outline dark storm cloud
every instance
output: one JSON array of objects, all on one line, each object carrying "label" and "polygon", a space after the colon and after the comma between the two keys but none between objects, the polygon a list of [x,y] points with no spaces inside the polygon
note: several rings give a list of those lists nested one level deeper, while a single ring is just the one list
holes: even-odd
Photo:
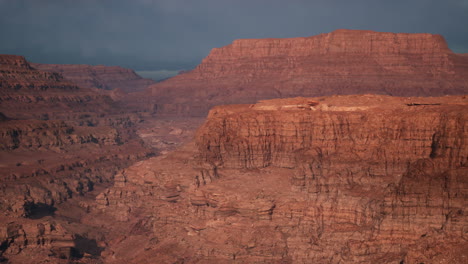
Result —
[{"label": "dark storm cloud", "polygon": [[292,37],[316,35],[342,28],[397,32],[424,32],[441,34],[445,36],[451,48],[458,52],[468,52],[468,0],[396,0],[392,1],[376,0],[319,0],[315,1],[293,0],[127,0],[0,0],[0,53],[18,54],[25,55],[30,61],[46,63],[75,63],[119,65],[140,70],[172,70],[192,68],[214,47],[222,46],[240,38]]}]

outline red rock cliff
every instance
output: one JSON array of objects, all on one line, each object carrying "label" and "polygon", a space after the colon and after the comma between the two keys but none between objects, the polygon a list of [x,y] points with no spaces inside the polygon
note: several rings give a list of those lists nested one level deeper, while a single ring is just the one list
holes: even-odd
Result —
[{"label": "red rock cliff", "polygon": [[196,143],[167,156],[150,159],[126,169],[116,177],[116,184],[96,198],[105,213],[116,216],[115,229],[133,234],[110,243],[106,256],[118,262],[150,263],[156,259],[161,262],[220,263],[463,263],[466,249],[466,227],[468,220],[466,212],[467,178],[467,99],[462,96],[427,98],[399,98],[387,96],[364,95],[268,100],[252,105],[233,105],[217,107],[210,111],[207,121],[197,132]]},{"label": "red rock cliff", "polygon": [[145,79],[136,74],[133,70],[124,68],[117,66],[107,66],[99,65],[95,66],[87,65],[59,64],[45,64],[33,63],[32,66],[37,69],[50,72],[56,72],[62,74],[65,78],[81,87],[88,88],[95,88],[109,90],[116,89],[120,89],[125,92],[131,92],[142,91],[155,82],[155,81],[149,79]]},{"label": "red rock cliff", "polygon": [[443,152],[447,166],[458,166],[465,163],[468,156],[468,150],[464,144],[464,140],[468,135],[464,130],[467,115],[461,111],[466,108],[466,101],[463,97],[433,98],[396,98],[387,96],[366,95],[362,96],[341,96],[309,99],[304,98],[281,99],[262,101],[254,105],[222,106],[213,108],[209,113],[208,120],[198,133],[199,150],[203,159],[218,166],[233,168],[257,168],[273,166],[294,168],[303,161],[304,156],[320,154],[321,158],[348,155],[350,159],[381,162],[388,156],[396,159],[385,165],[386,170],[396,170],[401,172],[407,169],[407,163],[425,157],[434,158]]},{"label": "red rock cliff", "polygon": [[111,180],[117,171],[151,154],[150,150],[144,147],[131,128],[132,124],[141,120],[134,114],[125,113],[107,96],[87,88],[83,88],[65,80],[60,74],[36,70],[22,56],[0,55],[0,246],[0,262],[25,263],[57,262],[51,255],[51,249],[54,256],[68,258],[75,245],[74,240],[77,231],[59,219],[52,219],[57,206],[73,198],[78,198]]},{"label": "red rock cliff", "polygon": [[222,48],[216,48],[193,70],[152,86],[152,92],[160,113],[184,113],[189,112],[201,114],[214,105],[230,103],[250,103],[260,99],[278,98],[300,96],[316,96],[338,94],[356,94],[371,93],[401,96],[437,96],[451,94],[466,94],[468,87],[468,61],[466,56],[458,55],[450,51],[443,37],[439,35],[423,34],[382,33],[370,31],[346,30],[338,30],[333,32],[310,37],[283,39],[242,39]]}]

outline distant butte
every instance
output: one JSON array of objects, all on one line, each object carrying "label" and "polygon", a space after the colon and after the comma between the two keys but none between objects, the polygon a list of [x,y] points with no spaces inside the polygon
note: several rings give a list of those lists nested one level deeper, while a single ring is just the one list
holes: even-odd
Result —
[{"label": "distant butte", "polygon": [[78,86],[86,88],[94,88],[108,90],[119,89],[125,92],[136,92],[145,90],[150,85],[155,83],[155,81],[149,79],[145,79],[138,75],[133,70],[117,66],[109,66],[99,65],[95,66],[89,65],[63,64],[46,64],[32,63],[31,66],[42,71],[55,72],[62,74],[66,80],[76,83]]},{"label": "distant butte", "polygon": [[70,119],[75,120],[79,119],[75,115],[81,114],[96,115],[104,112],[111,107],[112,99],[108,96],[102,95],[90,89],[78,87],[77,85],[64,79],[62,75],[58,73],[37,70],[22,56],[0,54],[0,111],[9,118],[20,119]]},{"label": "distant butte", "polygon": [[468,57],[464,54],[455,54],[449,49],[443,36],[430,34],[385,33],[359,30],[337,30],[330,33],[309,37],[278,39],[241,39],[221,48],[216,48],[193,70],[149,87],[153,96],[153,106],[160,115],[205,115],[210,107],[221,104],[236,103],[252,103],[260,99],[283,98],[299,96],[321,96],[339,94],[363,94],[368,93],[399,96],[436,96],[466,94],[468,90]]}]

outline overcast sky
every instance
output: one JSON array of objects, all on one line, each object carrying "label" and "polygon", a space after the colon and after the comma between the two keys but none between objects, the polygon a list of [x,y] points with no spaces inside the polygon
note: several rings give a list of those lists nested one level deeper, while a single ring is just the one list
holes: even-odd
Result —
[{"label": "overcast sky", "polygon": [[193,68],[207,55],[212,48],[226,45],[239,38],[294,37],[310,36],[342,28],[351,29],[365,29],[388,32],[429,33],[442,34],[447,40],[451,48],[457,52],[468,53],[468,0],[249,0],[0,0],[0,53],[24,55],[31,62],[118,65],[145,72],[160,71],[168,72]]}]

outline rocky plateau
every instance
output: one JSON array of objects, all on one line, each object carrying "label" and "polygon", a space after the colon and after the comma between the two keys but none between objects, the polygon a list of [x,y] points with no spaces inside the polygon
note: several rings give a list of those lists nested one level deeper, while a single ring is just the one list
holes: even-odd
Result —
[{"label": "rocky plateau", "polygon": [[240,39],[227,46],[214,49],[195,69],[151,86],[154,110],[161,115],[176,115],[205,116],[209,109],[215,105],[245,103],[253,103],[261,99],[284,98],[300,96],[321,96],[339,94],[363,94],[368,93],[398,96],[436,96],[460,94],[466,94],[468,87],[468,60],[466,56],[452,52],[441,35],[423,34],[386,33],[360,30],[337,30],[330,33],[309,37],[281,39]]},{"label": "rocky plateau", "polygon": [[468,99],[464,96],[432,97],[396,97],[373,95],[355,95],[309,98],[275,99],[248,105],[217,106],[211,110],[206,121],[197,132],[195,141],[171,153],[136,163],[115,176],[115,185],[97,195],[97,213],[116,220],[108,245],[101,255],[106,263],[185,263],[465,263],[468,256],[466,198],[468,193],[467,146],[467,119]]}]

